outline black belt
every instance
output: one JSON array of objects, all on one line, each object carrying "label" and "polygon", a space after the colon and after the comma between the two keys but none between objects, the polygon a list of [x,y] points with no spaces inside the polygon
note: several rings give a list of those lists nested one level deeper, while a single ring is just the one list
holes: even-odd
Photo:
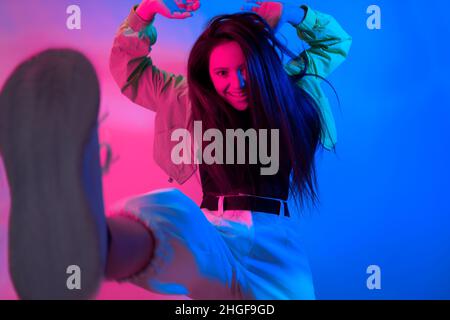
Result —
[{"label": "black belt", "polygon": [[[228,195],[224,196],[223,203],[223,210],[246,210],[269,213],[278,215],[280,212],[281,201],[285,202],[284,203],[284,216],[289,217],[290,216],[287,204],[284,200],[278,200],[267,198],[258,197],[249,195]],[[205,208],[214,211],[218,210],[219,196],[208,195],[204,195],[200,208]]]}]

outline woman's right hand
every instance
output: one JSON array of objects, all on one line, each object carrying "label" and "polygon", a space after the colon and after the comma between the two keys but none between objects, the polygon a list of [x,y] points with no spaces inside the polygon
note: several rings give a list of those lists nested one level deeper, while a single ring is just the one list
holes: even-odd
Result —
[{"label": "woman's right hand", "polygon": [[197,10],[200,6],[200,0],[143,0],[136,10],[136,13],[143,19],[148,21],[152,20],[157,13],[171,19],[184,19],[192,16],[192,12]]}]

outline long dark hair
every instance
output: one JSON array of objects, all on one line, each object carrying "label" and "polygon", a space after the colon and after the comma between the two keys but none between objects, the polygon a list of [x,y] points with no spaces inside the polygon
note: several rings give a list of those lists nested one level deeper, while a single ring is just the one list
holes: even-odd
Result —
[{"label": "long dark hair", "polygon": [[[212,49],[219,44],[228,41],[236,41],[240,46],[245,56],[248,73],[247,81],[249,86],[249,110],[253,129],[280,129],[280,155],[287,156],[292,170],[290,189],[296,199],[303,203],[307,198],[315,203],[317,199],[317,183],[315,163],[315,154],[318,147],[322,130],[322,119],[318,106],[309,94],[296,84],[305,76],[308,62],[306,55],[295,55],[276,39],[274,32],[264,19],[253,13],[223,14],[212,19],[191,50],[188,62],[188,85],[194,120],[202,120],[204,128],[217,128],[223,132],[227,128],[232,128],[238,113],[216,92],[209,74],[209,59]],[[282,59],[284,54],[294,59],[300,59],[304,66],[303,73],[290,77],[284,69]],[[239,172],[227,170],[225,165],[209,167],[209,174],[222,184],[226,184],[230,174],[239,175]]]}]

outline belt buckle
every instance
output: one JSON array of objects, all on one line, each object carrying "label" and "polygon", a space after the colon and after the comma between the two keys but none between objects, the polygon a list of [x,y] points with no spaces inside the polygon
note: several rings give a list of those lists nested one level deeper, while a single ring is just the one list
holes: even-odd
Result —
[{"label": "belt buckle", "polygon": [[[286,215],[287,209],[287,205],[286,201],[283,200],[278,198],[274,198],[261,196],[247,194],[239,193],[238,192],[237,196],[242,196],[257,199],[263,199],[268,200],[275,201],[279,202],[280,206],[277,215],[280,217],[289,217],[289,216],[288,212]],[[275,214],[277,212],[270,212]]]}]

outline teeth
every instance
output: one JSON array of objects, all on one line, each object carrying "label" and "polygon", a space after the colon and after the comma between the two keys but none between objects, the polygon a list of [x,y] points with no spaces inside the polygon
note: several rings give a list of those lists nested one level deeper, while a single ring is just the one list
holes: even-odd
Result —
[{"label": "teeth", "polygon": [[240,97],[246,96],[246,93],[244,92],[240,92],[242,93],[228,93],[233,96]]}]

